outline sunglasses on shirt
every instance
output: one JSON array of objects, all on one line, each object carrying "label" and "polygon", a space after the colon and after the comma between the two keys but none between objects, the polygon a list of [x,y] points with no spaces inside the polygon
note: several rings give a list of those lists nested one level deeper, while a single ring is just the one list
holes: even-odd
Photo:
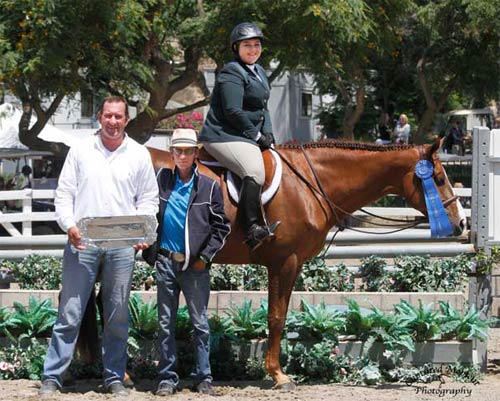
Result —
[{"label": "sunglasses on shirt", "polygon": [[172,150],[175,155],[179,156],[183,154],[189,156],[194,154],[196,150],[196,148],[179,148],[173,147]]}]

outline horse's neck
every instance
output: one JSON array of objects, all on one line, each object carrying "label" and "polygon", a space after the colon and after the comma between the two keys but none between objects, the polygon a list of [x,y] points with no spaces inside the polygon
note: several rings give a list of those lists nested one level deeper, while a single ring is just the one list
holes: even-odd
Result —
[{"label": "horse's neck", "polygon": [[318,161],[321,168],[320,178],[331,201],[343,210],[350,213],[388,194],[403,194],[403,179],[410,169],[410,150],[404,150],[380,152],[345,150],[336,149],[329,152],[324,152]]}]

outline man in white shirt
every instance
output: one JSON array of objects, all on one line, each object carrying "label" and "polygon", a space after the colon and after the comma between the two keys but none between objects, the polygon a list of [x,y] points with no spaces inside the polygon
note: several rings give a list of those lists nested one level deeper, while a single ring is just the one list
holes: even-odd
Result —
[{"label": "man in white shirt", "polygon": [[104,376],[106,390],[116,395],[124,395],[128,393],[123,384],[127,356],[128,322],[128,303],[136,250],[148,248],[148,244],[138,244],[133,247],[111,248],[87,248],[81,243],[82,237],[76,224],[81,218],[130,215],[156,215],[158,208],[158,189],[150,156],[146,148],[127,136],[124,130],[129,120],[128,108],[124,99],[117,97],[109,97],[104,100],[98,116],[102,128],[95,135],[70,149],[61,172],[55,198],[56,216],[59,226],[68,233],[68,242],[65,247],[63,259],[62,287],[58,315],[45,361],[40,395],[53,394],[62,387],[62,375],[71,362],[82,318],[99,272],[102,277],[101,284],[104,328],[102,341]]}]

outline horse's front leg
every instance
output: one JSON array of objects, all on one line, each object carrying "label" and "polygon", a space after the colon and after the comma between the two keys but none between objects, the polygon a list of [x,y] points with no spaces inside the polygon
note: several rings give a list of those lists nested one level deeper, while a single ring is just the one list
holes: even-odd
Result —
[{"label": "horse's front leg", "polygon": [[300,271],[301,267],[297,262],[297,257],[293,254],[287,259],[283,265],[274,265],[268,267],[269,286],[268,305],[268,317],[269,331],[268,346],[266,358],[266,370],[274,380],[276,389],[289,390],[294,390],[296,386],[294,382],[286,375],[282,372],[279,360],[280,350],[280,342],[285,323],[290,297],[297,277]]}]

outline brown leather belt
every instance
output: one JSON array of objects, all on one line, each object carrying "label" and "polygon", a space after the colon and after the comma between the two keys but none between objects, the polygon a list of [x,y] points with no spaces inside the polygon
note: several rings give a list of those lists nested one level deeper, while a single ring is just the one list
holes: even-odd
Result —
[{"label": "brown leather belt", "polygon": [[163,256],[175,262],[181,263],[185,261],[185,254],[177,252],[173,252],[167,249],[159,247],[161,248],[158,249],[158,253]]}]

